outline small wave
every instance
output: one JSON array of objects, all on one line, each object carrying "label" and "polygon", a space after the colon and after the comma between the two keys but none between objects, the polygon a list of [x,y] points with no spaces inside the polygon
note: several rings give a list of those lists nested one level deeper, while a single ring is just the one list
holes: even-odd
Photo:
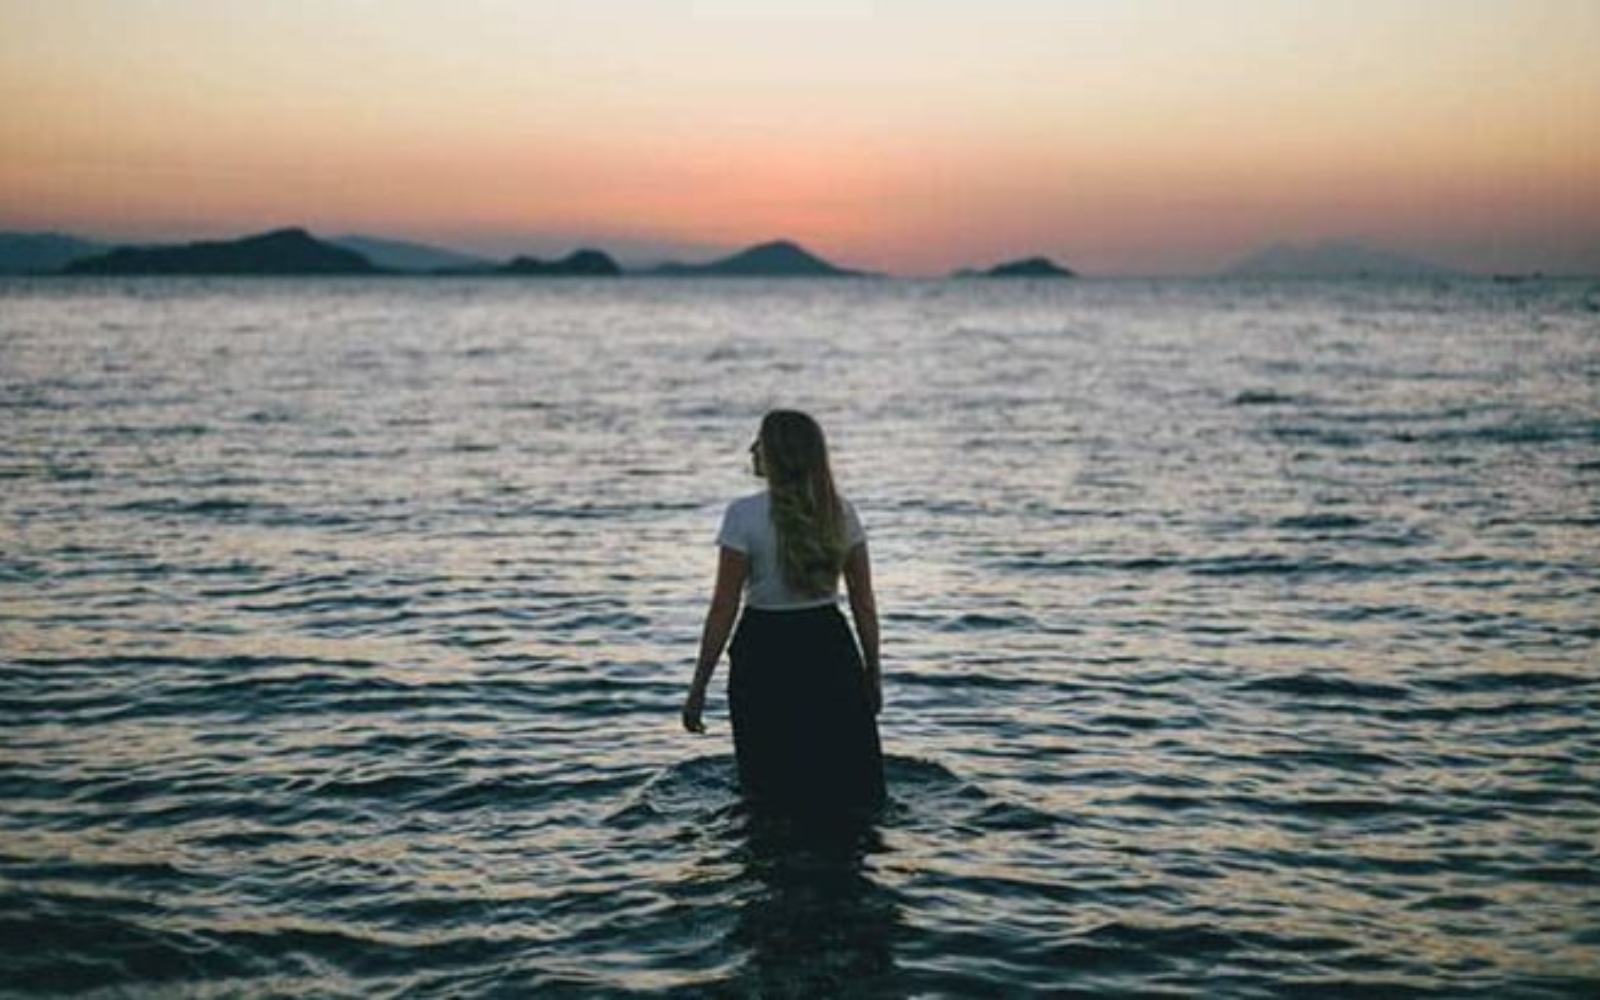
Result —
[{"label": "small wave", "polygon": [[1376,709],[1376,714],[1383,719],[1404,724],[1411,724],[1427,722],[1448,724],[1470,719],[1497,719],[1518,716],[1553,715],[1560,717],[1570,714],[1572,708],[1568,703],[1557,701],[1538,701],[1518,698],[1505,701],[1482,704],[1435,705],[1399,709],[1385,708]]},{"label": "small wave", "polygon": [[431,731],[385,731],[372,734],[362,745],[363,750],[385,755],[396,752],[421,752],[442,758],[447,758],[470,751],[474,745],[470,741],[459,736]]},{"label": "small wave", "polygon": [[57,482],[80,482],[95,479],[100,474],[92,467],[49,464],[0,467],[0,480],[37,478]]},{"label": "small wave", "polygon": [[1270,389],[1246,390],[1237,393],[1232,400],[1233,405],[1240,406],[1261,406],[1278,405],[1292,403],[1297,401],[1296,397]]},{"label": "small wave", "polygon": [[262,507],[255,501],[226,497],[218,497],[199,500],[184,500],[173,498],[131,501],[115,506],[112,510],[141,513],[212,517],[227,517]]},{"label": "small wave", "polygon": [[1404,811],[1408,808],[1405,803],[1372,798],[1340,797],[1302,797],[1272,804],[1275,809],[1304,815],[1337,819],[1361,819],[1389,814],[1398,811]]},{"label": "small wave", "polygon": [[[1479,557],[1444,558],[1432,560],[1408,559],[1392,560],[1331,558],[1323,556],[1293,556],[1276,552],[1247,552],[1241,554],[1186,558],[1158,556],[1117,558],[1113,557],[1053,558],[1027,557],[996,560],[994,565],[1002,569],[1028,573],[1101,574],[1127,575],[1179,571],[1202,577],[1347,575],[1354,576],[1404,576],[1439,568],[1460,569],[1513,569],[1512,563]],[[1387,549],[1413,547],[1417,540],[1409,539],[1381,539],[1376,543]]]},{"label": "small wave", "polygon": [[1358,528],[1364,525],[1367,521],[1353,515],[1337,514],[1308,514],[1308,515],[1282,517],[1275,523],[1278,527],[1286,529],[1320,531]]},{"label": "small wave", "polygon": [[380,713],[443,704],[451,692],[438,685],[412,685],[364,671],[334,672],[331,663],[292,661],[293,673],[249,673],[233,677],[229,671],[210,670],[194,679],[164,686],[135,701],[119,699],[115,708],[99,721],[118,719],[144,719],[200,713],[216,713],[256,718],[282,713],[312,713],[336,707],[340,713],[352,715]]},{"label": "small wave", "polygon": [[1183,565],[1182,560],[1163,557],[1130,557],[1122,558],[1106,557],[1054,558],[1041,554],[1020,556],[996,562],[1001,568],[1026,572],[1091,572],[1138,573],[1170,569]]},{"label": "small wave", "polygon": [[455,454],[481,454],[494,453],[500,449],[500,443],[491,441],[482,441],[460,440],[443,449],[444,453]]},{"label": "small wave", "polygon": [[1290,695],[1299,698],[1321,698],[1392,701],[1407,699],[1411,694],[1403,687],[1384,684],[1360,682],[1339,677],[1307,673],[1302,673],[1249,680],[1235,686],[1235,690],[1271,692]]},{"label": "small wave", "polygon": [[558,632],[588,632],[598,630],[608,632],[622,632],[640,630],[650,626],[650,619],[644,615],[623,611],[613,612],[583,612],[552,618],[547,627]]},{"label": "small wave", "polygon": [[359,610],[387,610],[404,609],[414,598],[404,594],[377,594],[349,593],[271,602],[239,603],[234,606],[240,612],[270,614],[301,613],[324,613]]},{"label": "small wave", "polygon": [[60,861],[36,862],[17,866],[9,875],[20,881],[52,884],[74,881],[134,891],[146,891],[158,888],[197,888],[209,881],[205,877],[169,861]]},{"label": "small wave", "polygon": [[906,675],[897,681],[898,685],[948,689],[970,690],[977,689],[1000,690],[1016,690],[1047,686],[1054,691],[1079,689],[1079,685],[1040,678],[999,676],[990,671],[972,670],[952,670],[935,672],[930,670]]},{"label": "small wave", "polygon": [[1015,802],[996,801],[983,809],[976,818],[976,825],[987,829],[1035,832],[1051,830],[1060,826],[1061,821],[1053,814]]},{"label": "small wave", "polygon": [[437,772],[411,772],[361,776],[346,776],[332,777],[316,784],[302,794],[319,798],[374,799],[389,801],[410,800],[423,793],[433,790],[449,780],[448,774]]},{"label": "small wave", "polygon": [[519,809],[556,800],[570,799],[576,801],[599,799],[635,785],[638,779],[636,772],[601,776],[593,775],[562,779],[543,775],[507,775],[455,786],[434,797],[419,802],[419,807],[445,812],[463,812],[482,808]]},{"label": "small wave", "polygon": [[[1462,426],[1435,413],[1417,414],[1407,418],[1398,414],[1308,414],[1316,423],[1280,424],[1269,429],[1273,437],[1288,442],[1307,442],[1342,448],[1356,447],[1376,442],[1394,442],[1406,445],[1457,446],[1551,444],[1570,441],[1589,442],[1600,440],[1600,420],[1540,420],[1520,419],[1499,423]],[[1424,460],[1434,464],[1469,464],[1475,459],[1469,455],[1427,455]],[[1443,426],[1399,427],[1393,425],[1408,419],[1414,424],[1424,421],[1445,419]]]},{"label": "small wave", "polygon": [[1381,753],[1349,749],[1311,749],[1287,748],[1274,751],[1272,756],[1291,770],[1294,765],[1309,764],[1341,769],[1369,770],[1400,766],[1404,763],[1400,759]]},{"label": "small wave", "polygon": [[67,401],[54,399],[41,395],[23,395],[18,397],[10,397],[0,396],[0,410],[31,411],[65,411],[71,409],[71,404]]},{"label": "small wave", "polygon": [[348,585],[361,579],[362,574],[352,569],[335,572],[313,572],[303,571],[258,583],[208,588],[200,591],[201,596],[208,598],[237,598],[260,597],[286,591],[303,591],[321,588],[336,588]]},{"label": "small wave", "polygon": [[1353,448],[1365,445],[1368,441],[1367,436],[1350,431],[1327,427],[1299,425],[1284,425],[1271,428],[1270,432],[1273,437],[1286,442],[1305,442],[1339,448]]},{"label": "small wave", "polygon": [[732,755],[723,754],[699,757],[678,763],[651,776],[628,796],[623,806],[607,816],[607,824],[631,830],[673,817],[687,817],[727,807],[736,797],[738,789],[735,764]]},{"label": "small wave", "polygon": [[112,425],[105,425],[89,428],[88,432],[116,438],[155,438],[178,437],[196,437],[210,434],[212,429],[202,424],[186,423],[144,427]]},{"label": "small wave", "polygon": [[1168,717],[1161,717],[1153,715],[1136,715],[1125,713],[1104,713],[1089,719],[1087,723],[1090,730],[1135,731],[1151,730],[1173,725],[1188,725],[1193,719],[1178,720]]},{"label": "small wave", "polygon": [[1415,436],[1414,440],[1427,443],[1475,442],[1493,444],[1543,444],[1564,441],[1600,441],[1600,420],[1547,421],[1521,420],[1468,429],[1447,428]]},{"label": "small wave", "polygon": [[1448,561],[1431,562],[1422,560],[1360,561],[1326,558],[1299,558],[1275,554],[1244,554],[1196,561],[1187,566],[1193,575],[1223,577],[1260,575],[1271,576],[1287,576],[1331,574],[1357,577],[1404,576],[1420,572]]},{"label": "small wave", "polygon": [[294,417],[289,411],[278,409],[256,409],[245,414],[243,419],[248,423],[260,425],[286,424],[294,421]]},{"label": "small wave", "polygon": [[[1056,825],[1055,816],[1026,805],[994,798],[935,760],[884,754],[884,775],[889,798],[885,808],[885,822],[892,826],[943,827],[958,823],[974,829],[1040,830]],[[732,754],[718,754],[682,761],[656,773],[637,785],[621,807],[607,816],[608,824],[625,829],[639,829],[655,822],[678,821],[726,813],[737,808],[739,800],[737,770]],[[638,782],[637,776],[616,779],[624,783]]]},{"label": "small wave", "polygon": [[1217,930],[1214,926],[1201,923],[1162,925],[1141,925],[1118,921],[1113,921],[1088,931],[1082,938],[1093,941],[1109,941],[1119,946],[1118,950],[1131,949],[1137,952],[1164,955],[1184,955],[1192,958],[1202,955],[1222,955],[1240,948],[1243,943],[1240,938]]},{"label": "small wave", "polygon": [[949,767],[932,759],[895,755],[885,755],[885,777],[887,782],[897,786],[915,786],[927,789],[941,788],[945,789],[966,787],[966,783]]},{"label": "small wave", "polygon": [[1001,615],[969,612],[948,620],[940,626],[940,630],[948,632],[990,631],[1016,629],[1033,630],[1038,625],[1031,617],[1024,615]]},{"label": "small wave", "polygon": [[1585,688],[1600,685],[1600,677],[1552,671],[1524,670],[1507,671],[1478,671],[1443,677],[1432,676],[1420,678],[1416,683],[1430,688],[1457,693],[1493,693],[1505,691],[1554,691]]},{"label": "small wave", "polygon": [[0,556],[0,582],[30,582],[40,580],[49,574],[44,563],[36,560]]},{"label": "small wave", "polygon": [[1177,812],[1206,807],[1212,803],[1208,796],[1189,796],[1141,792],[1133,794],[1117,800],[1120,805],[1149,809],[1161,813]]}]

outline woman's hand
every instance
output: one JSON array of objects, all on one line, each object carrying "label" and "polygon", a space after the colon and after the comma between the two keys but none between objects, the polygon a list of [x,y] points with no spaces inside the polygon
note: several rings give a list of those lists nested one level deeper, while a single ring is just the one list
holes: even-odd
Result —
[{"label": "woman's hand", "polygon": [[881,674],[874,670],[866,673],[863,678],[867,703],[870,713],[876,717],[881,711],[883,698],[881,678]]},{"label": "woman's hand", "polygon": [[701,718],[704,706],[705,694],[704,689],[697,687],[692,687],[682,709],[682,723],[686,731],[695,734],[703,734],[705,729]]}]

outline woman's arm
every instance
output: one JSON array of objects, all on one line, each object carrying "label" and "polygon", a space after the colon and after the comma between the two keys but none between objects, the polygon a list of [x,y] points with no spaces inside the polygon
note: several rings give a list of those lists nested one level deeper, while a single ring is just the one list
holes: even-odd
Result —
[{"label": "woman's arm", "polygon": [[682,711],[682,720],[685,730],[694,733],[701,733],[705,730],[701,719],[707,688],[730,635],[741,604],[742,588],[750,566],[746,555],[723,545],[719,550],[718,568],[711,602],[705,619],[693,681]]},{"label": "woman's arm", "polygon": [[870,560],[866,543],[862,542],[848,550],[844,570],[851,609],[865,664],[868,701],[873,714],[878,714],[882,704],[882,683],[879,656],[879,622],[871,576]]}]

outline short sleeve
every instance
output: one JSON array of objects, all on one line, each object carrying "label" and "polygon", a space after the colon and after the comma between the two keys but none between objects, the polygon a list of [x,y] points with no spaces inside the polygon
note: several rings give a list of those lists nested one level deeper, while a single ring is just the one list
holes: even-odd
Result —
[{"label": "short sleeve", "polygon": [[743,523],[743,519],[738,516],[736,504],[730,504],[724,514],[721,526],[716,539],[718,545],[732,549],[746,555],[750,553],[750,544]]},{"label": "short sleeve", "polygon": [[842,504],[845,522],[846,545],[847,549],[860,545],[866,541],[866,534],[853,505],[847,500],[843,500]]}]

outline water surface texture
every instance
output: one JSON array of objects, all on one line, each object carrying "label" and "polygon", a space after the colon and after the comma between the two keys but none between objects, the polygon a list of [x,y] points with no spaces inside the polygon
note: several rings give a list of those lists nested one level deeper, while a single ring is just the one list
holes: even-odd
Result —
[{"label": "water surface texture", "polygon": [[[774,995],[1089,994],[1571,996],[1600,994],[1600,288],[1586,283],[891,282],[14,281],[0,285],[0,991],[455,996],[549,993]],[[720,671],[701,739],[678,731],[724,503],[756,485],[743,468],[758,416],[772,404],[806,407],[830,430],[838,477],[868,525],[885,624],[890,805],[875,823],[835,842],[794,842],[738,807]]]}]

